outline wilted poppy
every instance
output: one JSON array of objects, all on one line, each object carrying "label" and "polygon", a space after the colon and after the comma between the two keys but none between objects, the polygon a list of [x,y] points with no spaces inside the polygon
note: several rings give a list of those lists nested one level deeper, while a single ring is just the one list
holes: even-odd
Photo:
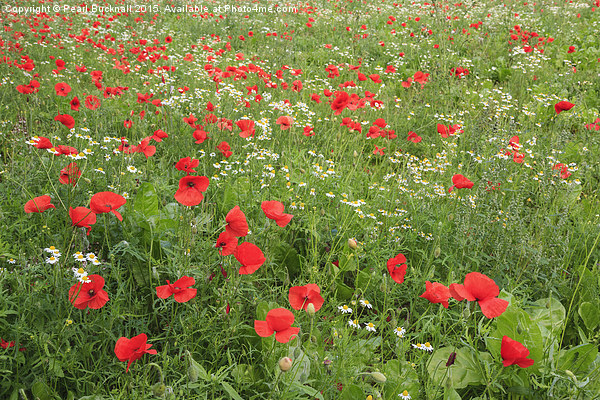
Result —
[{"label": "wilted poppy", "polygon": [[152,345],[147,343],[147,335],[143,333],[129,339],[125,337],[119,338],[115,346],[114,352],[120,361],[128,361],[126,372],[128,372],[130,365],[135,361],[141,358],[145,353],[152,354],[157,354],[156,349],[149,350]]},{"label": "wilted poppy", "polygon": [[323,298],[320,294],[320,289],[318,285],[314,284],[308,284],[303,286],[295,286],[290,288],[289,291],[288,297],[291,307],[296,310],[307,309],[308,304],[312,303],[317,312],[322,306],[324,302]]},{"label": "wilted poppy", "polygon": [[96,214],[89,209],[85,207],[77,207],[74,209],[70,207],[69,214],[72,221],[72,225],[74,226],[88,228],[87,234],[88,236],[91,230],[91,225],[96,224]]},{"label": "wilted poppy", "polygon": [[93,195],[90,202],[90,209],[96,214],[112,212],[121,222],[123,218],[117,209],[125,204],[126,204],[126,199],[122,196],[116,193],[109,191],[100,192]]},{"label": "wilted poppy", "polygon": [[432,303],[441,303],[447,309],[449,305],[448,300],[451,296],[449,288],[442,284],[435,282],[426,281],[426,290],[420,297],[424,298],[428,300]]},{"label": "wilted poppy", "polygon": [[294,322],[294,316],[292,312],[283,308],[275,308],[268,312],[265,321],[257,320],[254,321],[254,327],[257,334],[262,337],[268,337],[275,333],[275,339],[281,343],[287,343],[291,340],[292,336],[296,336],[299,332],[300,328],[291,326]]},{"label": "wilted poppy", "polygon": [[242,265],[239,270],[239,274],[252,274],[259,268],[263,265],[266,260],[263,253],[257,246],[249,242],[245,242],[236,247],[234,252],[234,256],[238,262],[240,262]]},{"label": "wilted poppy", "polygon": [[184,276],[172,284],[167,279],[167,285],[164,285],[156,287],[156,291],[158,298],[165,299],[172,295],[174,296],[175,301],[179,303],[183,303],[188,301],[195,297],[197,293],[197,289],[189,287],[195,285],[195,279],[192,277]]},{"label": "wilted poppy", "polygon": [[24,209],[26,213],[41,213],[48,209],[52,208],[56,208],[51,202],[51,197],[48,195],[43,195],[30,200],[24,205]]},{"label": "wilted poppy", "polygon": [[284,227],[290,222],[294,215],[288,214],[283,214],[284,208],[283,202],[275,201],[265,201],[261,203],[261,207],[267,218],[274,220],[279,227]]},{"label": "wilted poppy", "polygon": [[534,360],[527,358],[529,356],[530,352],[524,345],[517,341],[512,339],[508,336],[504,335],[502,339],[501,346],[501,356],[503,360],[503,366],[506,367],[512,365],[517,365],[522,368],[526,368],[534,364]]},{"label": "wilted poppy", "polygon": [[85,100],[85,107],[91,110],[95,110],[100,107],[101,103],[98,97],[92,95],[88,95]]},{"label": "wilted poppy", "polygon": [[404,277],[406,273],[407,267],[406,262],[406,258],[403,254],[399,253],[398,255],[392,258],[387,261],[387,268],[389,273],[391,277],[396,283],[400,284],[404,282]]},{"label": "wilted poppy", "polygon": [[82,309],[88,307],[92,309],[99,309],[103,307],[109,299],[107,292],[103,290],[105,282],[102,276],[96,275],[88,275],[89,281],[84,283],[79,282],[71,287],[69,291],[69,300],[75,308]]},{"label": "wilted poppy", "polygon": [[179,188],[174,196],[177,201],[183,205],[188,206],[197,206],[204,198],[203,194],[207,189],[209,185],[209,179],[205,176],[193,176],[189,175],[180,179],[179,184]]},{"label": "wilted poppy", "polygon": [[452,192],[453,188],[461,189],[465,188],[470,189],[472,188],[474,184],[469,179],[465,177],[461,174],[456,174],[452,177],[452,181],[454,185],[449,188],[448,192]]},{"label": "wilted poppy", "polygon": [[476,272],[471,272],[465,276],[464,284],[458,284],[454,283],[450,285],[449,289],[451,294],[456,300],[461,301],[465,299],[468,301],[477,301],[481,308],[483,314],[488,318],[494,318],[500,316],[506,309],[509,303],[505,300],[497,298],[499,294],[499,288],[493,280],[482,273]]},{"label": "wilted poppy", "polygon": [[230,210],[226,216],[227,225],[225,228],[227,232],[237,237],[244,237],[248,234],[248,230],[249,230],[245,215],[241,210],[239,206],[235,206],[232,210]]}]

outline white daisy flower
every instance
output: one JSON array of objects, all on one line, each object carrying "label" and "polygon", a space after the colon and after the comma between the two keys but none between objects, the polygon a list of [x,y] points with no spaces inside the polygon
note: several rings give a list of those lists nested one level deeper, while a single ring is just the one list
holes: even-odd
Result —
[{"label": "white daisy flower", "polygon": [[398,337],[403,338],[406,331],[403,327],[398,327],[394,329],[394,332]]},{"label": "white daisy flower", "polygon": [[351,320],[353,319],[349,320],[349,324],[350,326],[355,328],[360,329],[360,324],[358,320],[359,319]]},{"label": "white daisy flower", "polygon": [[353,310],[346,305],[342,305],[344,306],[338,306],[338,308],[342,313],[347,314],[351,314]]},{"label": "white daisy flower", "polygon": [[366,308],[372,309],[372,306],[368,300],[364,300],[362,299],[361,298],[360,303],[363,307],[368,307]]},{"label": "white daisy flower", "polygon": [[376,332],[376,329],[373,323],[369,322],[370,323],[365,323],[365,329],[368,331],[372,332]]},{"label": "white daisy flower", "polygon": [[52,256],[48,257],[45,261],[46,261],[46,263],[50,264],[54,264],[58,262],[59,260],[58,258],[54,256]]},{"label": "white daisy flower", "polygon": [[401,393],[397,395],[403,400],[407,400],[411,399],[411,397],[407,390],[405,390]]}]

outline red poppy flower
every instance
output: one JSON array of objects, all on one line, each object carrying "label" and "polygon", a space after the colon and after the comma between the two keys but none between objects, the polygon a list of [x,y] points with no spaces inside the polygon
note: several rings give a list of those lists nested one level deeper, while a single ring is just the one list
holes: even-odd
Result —
[{"label": "red poppy flower", "polygon": [[58,114],[54,119],[55,121],[59,121],[61,123],[69,129],[73,128],[75,124],[74,118],[70,115],[66,114]]},{"label": "red poppy flower", "polygon": [[226,216],[226,221],[228,224],[225,228],[227,232],[237,237],[245,237],[248,233],[248,226],[245,215],[241,210],[239,206],[235,206]]},{"label": "red poppy flower", "polygon": [[196,144],[200,144],[204,142],[205,140],[209,139],[208,135],[209,134],[201,129],[196,129],[193,133],[193,137],[196,141],[195,142]]},{"label": "red poppy flower", "polygon": [[24,205],[24,209],[26,213],[41,213],[51,208],[56,208],[51,202],[51,197],[48,195],[43,195],[30,200]]},{"label": "red poppy flower", "polygon": [[530,352],[524,345],[517,341],[512,339],[508,336],[504,335],[502,339],[501,348],[501,356],[503,360],[503,366],[506,367],[512,365],[517,365],[522,368],[526,368],[534,364],[534,360],[526,357],[529,356]]},{"label": "red poppy flower", "polygon": [[51,149],[53,146],[49,139],[45,137],[41,137],[39,136],[36,138],[31,139],[35,141],[35,147],[38,149]]},{"label": "red poppy flower", "polygon": [[75,308],[84,309],[88,307],[92,309],[100,309],[106,304],[109,299],[107,292],[103,290],[105,282],[102,276],[96,275],[88,275],[89,281],[84,283],[79,282],[71,287],[69,291],[69,300]]},{"label": "red poppy flower", "polygon": [[75,148],[70,146],[63,145],[54,146],[56,151],[55,155],[59,156],[60,155],[76,155],[80,152]]},{"label": "red poppy flower", "polygon": [[285,130],[289,129],[294,122],[293,118],[289,116],[281,116],[277,119],[276,124],[280,125],[281,130]]},{"label": "red poppy flower", "polygon": [[320,96],[317,94],[313,93],[312,95],[311,93],[311,100],[315,101],[317,104],[321,103]]},{"label": "red poppy flower", "polygon": [[341,113],[347,106],[350,101],[350,97],[349,97],[348,93],[347,93],[343,91],[339,91],[335,93],[336,97],[335,98],[331,104],[331,109],[336,112],[334,112],[334,115],[340,115]]},{"label": "red poppy flower", "polygon": [[6,341],[2,338],[0,338],[0,347],[3,349],[5,349],[16,346],[15,345],[15,341],[9,341],[11,342]]},{"label": "red poppy flower", "polygon": [[248,138],[250,136],[254,137],[255,131],[255,122],[252,120],[241,120],[236,122],[236,124],[241,130],[240,135],[239,133],[240,137],[244,138]]},{"label": "red poppy flower", "polygon": [[562,111],[566,111],[569,110],[575,106],[576,105],[567,101],[561,101],[557,103],[554,106],[556,114],[560,114]]},{"label": "red poppy flower", "polygon": [[121,222],[123,218],[117,209],[126,204],[126,199],[122,196],[116,193],[109,191],[100,192],[93,195],[90,202],[90,208],[95,214],[106,213],[112,212]]},{"label": "red poppy flower", "polygon": [[224,157],[228,158],[233,154],[230,150],[230,146],[227,142],[223,141],[217,147],[218,150],[222,153]]},{"label": "red poppy flower", "polygon": [[462,175],[460,174],[456,174],[452,177],[452,181],[454,185],[449,188],[448,192],[452,192],[453,188],[461,189],[465,188],[470,189],[472,188],[474,184],[468,179]]},{"label": "red poppy flower", "polygon": [[432,303],[441,303],[447,309],[449,305],[448,300],[451,296],[449,288],[442,284],[436,282],[432,283],[430,281],[426,281],[426,290],[420,297],[424,298],[428,300]]},{"label": "red poppy flower", "polygon": [[195,285],[195,279],[192,277],[184,276],[171,284],[167,279],[167,285],[160,286],[156,287],[156,291],[158,298],[165,299],[172,295],[173,295],[176,302],[180,303],[184,303],[190,300],[195,297],[197,293],[197,289],[189,287]]},{"label": "red poppy flower", "polygon": [[75,96],[71,101],[70,103],[71,109],[75,111],[79,111],[80,103],[80,102],[77,96]]},{"label": "red poppy flower", "polygon": [[143,333],[129,339],[125,337],[120,337],[116,343],[114,351],[117,357],[121,361],[128,361],[126,372],[128,372],[130,365],[135,361],[141,358],[145,353],[152,354],[157,354],[156,349],[149,350],[152,345],[147,343],[147,335]]},{"label": "red poppy flower", "polygon": [[291,340],[292,336],[296,336],[299,332],[300,328],[291,326],[294,322],[294,316],[292,312],[283,308],[277,308],[269,311],[267,314],[265,321],[257,320],[254,321],[254,327],[257,334],[261,337],[268,337],[275,333],[275,339],[281,343],[287,343]]},{"label": "red poppy flower", "polygon": [[261,203],[261,207],[267,218],[275,220],[278,226],[284,227],[290,222],[294,215],[288,214],[283,214],[284,208],[283,202],[275,201],[265,201]]},{"label": "red poppy flower", "polygon": [[70,207],[69,214],[72,221],[72,226],[83,227],[88,228],[87,234],[88,236],[91,230],[91,225],[96,224],[96,214],[89,209],[84,207],[78,207],[74,209]]},{"label": "red poppy flower", "polygon": [[252,274],[259,268],[263,265],[266,260],[263,253],[257,246],[249,242],[245,242],[236,247],[234,252],[234,256],[238,262],[240,262],[242,265],[239,270],[239,274]]},{"label": "red poppy flower", "polygon": [[407,267],[406,262],[406,258],[403,254],[399,253],[398,255],[392,258],[387,261],[387,268],[389,273],[391,277],[396,283],[400,284],[404,282],[404,277],[406,273]]},{"label": "red poppy flower", "polygon": [[407,140],[416,143],[418,143],[422,141],[422,137],[421,137],[414,132],[410,131],[409,130]]},{"label": "red poppy flower", "polygon": [[300,92],[302,90],[303,86],[302,82],[299,80],[294,80],[292,83],[292,91]]},{"label": "red poppy flower", "polygon": [[64,97],[66,97],[71,90],[71,88],[68,84],[64,83],[57,83],[55,86],[56,95]]},{"label": "red poppy flower", "polygon": [[205,176],[193,176],[189,175],[180,179],[179,184],[179,188],[174,196],[177,201],[183,205],[188,206],[197,206],[204,198],[203,194],[207,189],[209,185],[209,179]]},{"label": "red poppy flower", "polygon": [[309,126],[305,126],[303,129],[303,135],[308,137],[315,136],[314,127]]},{"label": "red poppy flower", "polygon": [[76,184],[78,179],[81,175],[81,171],[75,162],[68,164],[68,167],[63,168],[60,172],[59,180],[61,184],[73,184],[73,186]]},{"label": "red poppy flower", "polygon": [[220,248],[219,253],[221,256],[225,256],[233,254],[238,245],[238,238],[234,236],[226,231],[223,231],[219,236],[215,245],[215,248]]},{"label": "red poppy flower", "polygon": [[49,139],[45,137],[37,137],[37,139],[32,139],[36,141],[35,147],[38,149],[51,149],[53,146]]},{"label": "red poppy flower", "polygon": [[85,103],[85,107],[91,110],[95,110],[100,107],[101,103],[97,96],[89,95],[86,98]]},{"label": "red poppy flower", "polygon": [[159,129],[160,130],[155,130],[152,137],[151,138],[157,142],[162,142],[162,139],[167,138],[168,138],[168,134],[165,132]]},{"label": "red poppy flower", "polygon": [[575,52],[575,47],[573,46],[569,46],[567,53],[570,54],[574,52]]},{"label": "red poppy flower", "polygon": [[151,137],[147,137],[143,139],[142,140],[139,145],[135,146],[130,150],[133,152],[139,152],[144,154],[146,158],[148,158],[156,153],[156,146],[152,145],[149,145]]},{"label": "red poppy flower", "polygon": [[195,173],[197,172],[193,169],[196,168],[199,164],[199,160],[197,159],[191,159],[191,157],[184,157],[186,158],[181,158],[175,165],[176,169],[187,172],[188,176],[191,173]]},{"label": "red poppy flower", "polygon": [[380,76],[377,74],[372,74],[368,77],[375,83],[382,83]]},{"label": "red poppy flower", "polygon": [[374,155],[385,155],[385,154],[383,150],[387,149],[386,148],[386,147],[379,148],[376,144],[375,146],[375,150],[373,152]]},{"label": "red poppy flower", "polygon": [[485,275],[478,272],[471,272],[465,276],[464,284],[451,284],[449,289],[451,294],[456,300],[461,301],[465,299],[468,301],[477,301],[479,304],[484,315],[488,318],[494,318],[500,316],[506,309],[509,303],[505,300],[497,298],[499,292],[499,288],[493,280]]},{"label": "red poppy flower", "polygon": [[562,163],[558,163],[553,166],[552,170],[555,170],[560,169],[560,175],[561,179],[567,179],[571,174],[572,173],[568,171],[568,167]]},{"label": "red poppy flower", "polygon": [[309,303],[313,303],[316,312],[321,308],[324,302],[323,298],[320,294],[320,289],[318,285],[314,284],[308,284],[303,286],[295,286],[290,288],[288,296],[291,307],[296,310],[306,309]]},{"label": "red poppy flower", "polygon": [[133,123],[131,120],[127,119],[126,119],[123,124],[124,127],[128,129],[132,127]]}]

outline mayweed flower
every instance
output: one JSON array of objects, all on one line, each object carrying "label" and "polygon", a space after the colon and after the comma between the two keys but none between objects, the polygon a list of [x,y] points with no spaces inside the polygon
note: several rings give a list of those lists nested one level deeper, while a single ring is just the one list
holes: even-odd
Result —
[{"label": "mayweed flower", "polygon": [[340,311],[344,314],[351,314],[353,310],[346,305],[342,305],[344,306],[338,306],[339,311]]},{"label": "mayweed flower", "polygon": [[394,332],[398,337],[403,338],[406,331],[403,327],[398,327],[394,329]]},{"label": "mayweed flower", "polygon": [[77,261],[82,262],[86,261],[86,257],[83,253],[79,252],[77,252],[73,254],[73,258]]},{"label": "mayweed flower", "polygon": [[407,400],[411,399],[411,397],[407,390],[405,390],[401,393],[397,395],[403,400]]},{"label": "mayweed flower", "polygon": [[413,348],[416,348],[430,352],[434,351],[433,350],[433,348],[429,342],[427,342],[424,344],[418,343],[415,345],[416,344],[412,344]]},{"label": "mayweed flower", "polygon": [[365,329],[368,331],[372,332],[376,332],[376,329],[373,323],[369,322],[370,323],[365,323]]},{"label": "mayweed flower", "polygon": [[360,303],[363,307],[369,308],[367,309],[372,309],[372,307],[371,303],[367,300],[362,299],[361,298]]},{"label": "mayweed flower", "polygon": [[46,261],[46,263],[50,264],[54,264],[58,262],[59,260],[58,258],[54,256],[52,256],[48,257],[45,261]]},{"label": "mayweed flower", "polygon": [[355,328],[360,329],[360,324],[357,318],[353,320],[352,319],[348,321],[350,326]]}]

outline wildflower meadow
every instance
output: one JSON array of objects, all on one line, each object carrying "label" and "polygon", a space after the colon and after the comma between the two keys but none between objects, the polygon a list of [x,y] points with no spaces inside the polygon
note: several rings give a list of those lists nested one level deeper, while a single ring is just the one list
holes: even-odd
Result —
[{"label": "wildflower meadow", "polygon": [[0,8],[0,400],[270,399],[413,400],[507,399],[600,399],[600,0],[467,1],[329,0],[282,1],[266,0],[4,0]]}]

